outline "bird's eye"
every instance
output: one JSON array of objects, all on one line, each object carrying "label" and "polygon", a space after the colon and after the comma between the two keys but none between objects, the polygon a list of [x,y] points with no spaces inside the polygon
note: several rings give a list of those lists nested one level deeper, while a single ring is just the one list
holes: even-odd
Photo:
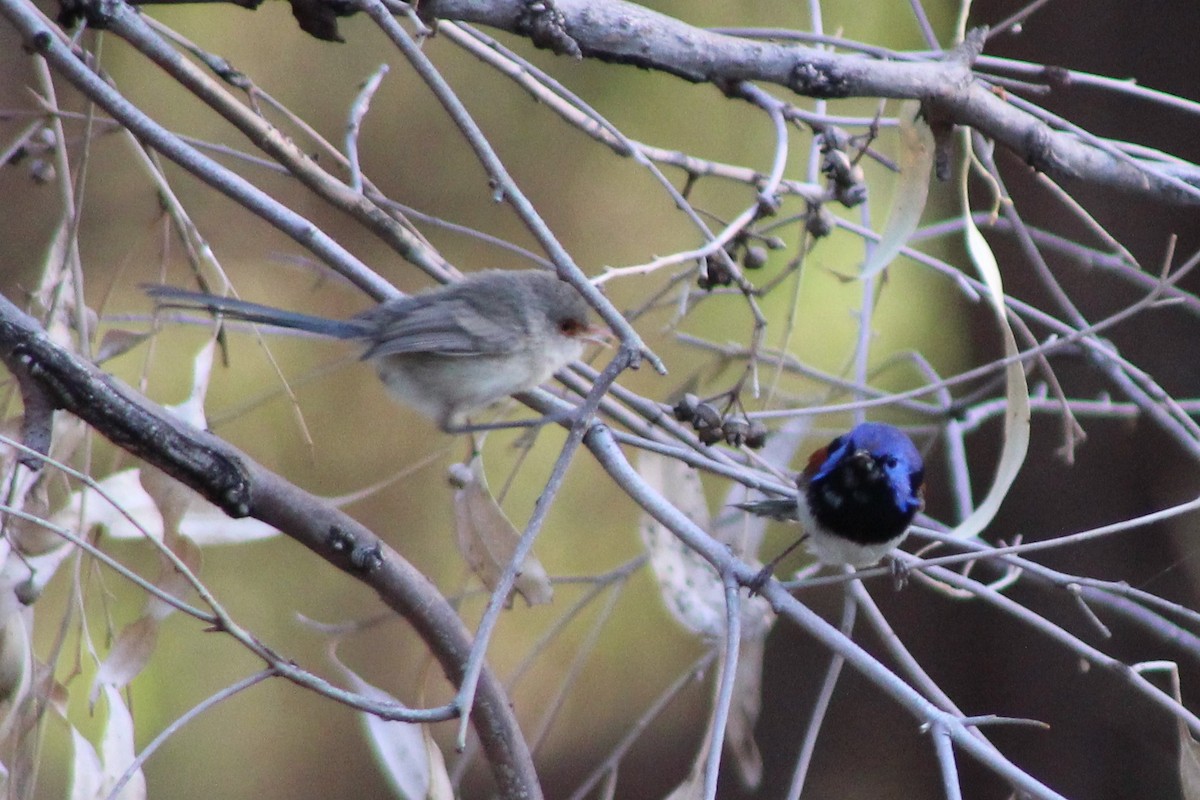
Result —
[{"label": "bird's eye", "polygon": [[571,337],[579,335],[584,330],[584,324],[577,319],[571,318],[565,318],[559,321],[558,326],[559,332],[566,336]]},{"label": "bird's eye", "polygon": [[897,459],[893,456],[886,456],[883,461],[885,468],[890,469],[894,469],[897,465]]}]

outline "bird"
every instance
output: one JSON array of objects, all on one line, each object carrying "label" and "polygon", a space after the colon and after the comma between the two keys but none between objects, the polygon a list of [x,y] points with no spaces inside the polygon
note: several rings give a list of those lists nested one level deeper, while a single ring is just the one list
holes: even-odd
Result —
[{"label": "bird", "polygon": [[443,431],[454,433],[506,425],[471,426],[467,416],[507,396],[535,388],[563,366],[580,356],[587,341],[603,342],[611,333],[589,322],[589,306],[577,290],[547,270],[490,270],[476,271],[461,281],[385,302],[347,319],[331,319],[164,285],[143,286],[159,307],[205,311],[227,318],[357,342],[363,346],[362,360],[373,363],[378,376],[393,398],[434,420]]},{"label": "bird", "polygon": [[796,498],[779,498],[736,504],[738,508],[772,519],[798,521],[806,533],[759,573],[759,586],[769,577],[776,563],[806,540],[809,552],[825,565],[861,567],[873,565],[897,547],[906,536],[913,518],[924,506],[924,464],[919,451],[907,435],[890,424],[864,421],[815,451],[796,480],[798,492]]}]

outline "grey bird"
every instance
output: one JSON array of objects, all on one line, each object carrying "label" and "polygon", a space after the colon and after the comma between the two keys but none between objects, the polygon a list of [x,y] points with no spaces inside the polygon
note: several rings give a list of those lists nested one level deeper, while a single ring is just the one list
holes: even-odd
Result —
[{"label": "grey bird", "polygon": [[394,398],[436,421],[441,429],[452,433],[471,429],[467,416],[509,395],[537,387],[559,369],[580,356],[586,341],[603,342],[610,332],[589,322],[589,306],[575,289],[550,272],[535,270],[484,270],[458,282],[380,304],[348,319],[331,319],[168,286],[144,287],[160,308],[200,310],[228,318],[362,343],[362,359],[373,364],[379,377]]}]

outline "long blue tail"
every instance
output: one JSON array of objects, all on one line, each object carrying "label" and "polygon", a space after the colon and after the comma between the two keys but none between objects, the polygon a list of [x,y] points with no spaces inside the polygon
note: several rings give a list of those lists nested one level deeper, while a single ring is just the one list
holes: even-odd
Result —
[{"label": "long blue tail", "polygon": [[336,320],[294,312],[228,297],[224,297],[163,285],[144,285],[144,289],[148,295],[156,300],[156,307],[206,311],[215,315],[219,313],[230,318],[287,329],[299,330],[339,339],[362,338],[370,333],[365,324],[356,319]]}]

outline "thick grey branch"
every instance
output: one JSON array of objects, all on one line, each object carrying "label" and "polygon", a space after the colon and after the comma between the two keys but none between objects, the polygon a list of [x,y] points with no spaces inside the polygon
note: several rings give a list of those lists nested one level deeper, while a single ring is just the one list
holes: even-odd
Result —
[{"label": "thick grey branch", "polygon": [[[119,446],[191,487],[234,517],[250,516],[272,525],[346,573],[376,590],[385,603],[410,622],[440,663],[448,679],[457,686],[471,648],[471,636],[452,607],[424,575],[357,521],[271,472],[219,438],[191,427],[103,372],[54,343],[37,322],[0,295],[0,360],[24,381],[36,383],[49,403],[78,417]],[[473,718],[502,796],[510,798],[540,798],[541,793],[532,760],[501,683],[485,668],[479,680]]]},{"label": "thick grey branch", "polygon": [[[720,85],[742,80],[772,83],[813,98],[879,97],[923,100],[939,121],[972,127],[1009,148],[1033,168],[1059,178],[1071,178],[1176,203],[1200,204],[1200,167],[1174,165],[1169,171],[1156,163],[1120,158],[1069,133],[1053,129],[1027,112],[1014,107],[989,86],[974,78],[965,59],[953,58],[941,61],[888,61],[864,55],[831,53],[802,46],[741,38],[707,31],[623,0],[556,0],[553,5],[582,56],[666,72],[692,82],[711,82]],[[422,0],[419,9],[423,16],[477,23],[523,35],[529,35],[525,0]]]},{"label": "thick grey branch", "polygon": [[[1015,153],[1034,169],[1061,179],[1073,179],[1174,203],[1200,205],[1200,166],[1177,162],[1170,164],[1127,156],[1098,139],[1048,124],[972,74],[970,63],[975,52],[955,52],[940,60],[888,60],[867,54],[832,53],[800,45],[738,37],[705,30],[624,0],[422,0],[417,10],[424,17],[477,23],[528,37],[534,44],[559,53],[665,72],[695,83],[707,82],[724,87],[743,80],[775,84],[807,97],[826,99],[873,97],[922,100],[930,117],[941,124],[970,126]],[[64,13],[86,16],[93,26],[104,28],[119,18],[123,4],[93,0],[70,0],[63,3]],[[345,14],[346,4],[327,1],[322,4]],[[28,43],[40,51],[49,40],[35,38]],[[131,0],[134,5],[152,4],[164,0]],[[393,10],[405,6],[393,0]]]}]

